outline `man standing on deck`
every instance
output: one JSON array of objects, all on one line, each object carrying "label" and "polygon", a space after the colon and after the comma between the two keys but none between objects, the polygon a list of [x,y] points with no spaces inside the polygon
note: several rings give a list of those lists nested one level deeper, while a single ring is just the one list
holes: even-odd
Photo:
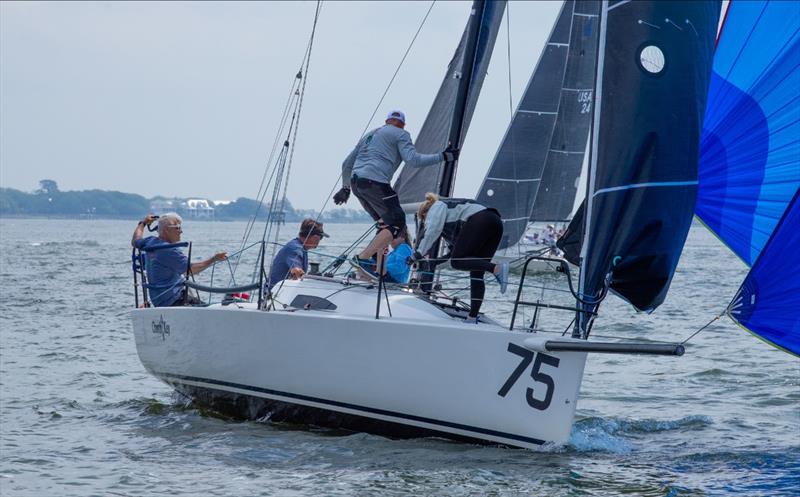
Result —
[{"label": "man standing on deck", "polygon": [[378,233],[365,249],[352,259],[357,265],[368,264],[366,260],[377,255],[379,262],[390,242],[397,237],[406,226],[405,214],[399,202],[397,194],[390,185],[391,179],[402,161],[408,167],[422,167],[437,164],[443,161],[456,161],[460,150],[450,148],[439,154],[421,154],[416,151],[409,133],[404,130],[406,120],[403,111],[393,110],[387,115],[384,126],[374,129],[361,138],[355,147],[345,159],[342,165],[342,187],[334,196],[335,205],[346,203],[350,195],[351,189],[364,208],[378,224]]},{"label": "man standing on deck", "polygon": [[280,249],[273,260],[267,285],[270,290],[281,281],[285,279],[300,279],[308,270],[308,250],[316,248],[319,244],[322,237],[330,236],[323,231],[323,224],[308,217],[302,221],[298,236],[290,241]]}]

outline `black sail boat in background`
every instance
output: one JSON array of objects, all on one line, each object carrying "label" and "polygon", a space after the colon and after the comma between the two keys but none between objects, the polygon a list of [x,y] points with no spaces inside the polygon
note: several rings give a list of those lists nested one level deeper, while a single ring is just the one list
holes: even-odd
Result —
[{"label": "black sail boat in background", "polygon": [[504,235],[500,245],[501,250],[516,245],[526,230],[529,220],[567,220],[573,208],[590,129],[597,46],[599,2],[567,0],[564,4],[504,137],[477,195],[479,203],[499,209],[504,223]]},{"label": "black sail boat in background", "polygon": [[693,218],[698,179],[698,154],[721,2],[651,2],[611,1],[602,4],[595,105],[587,193],[583,216],[573,219],[570,232],[583,234],[580,255],[579,308],[575,336],[586,339],[599,304],[609,289],[641,311],[651,311],[664,301]]}]

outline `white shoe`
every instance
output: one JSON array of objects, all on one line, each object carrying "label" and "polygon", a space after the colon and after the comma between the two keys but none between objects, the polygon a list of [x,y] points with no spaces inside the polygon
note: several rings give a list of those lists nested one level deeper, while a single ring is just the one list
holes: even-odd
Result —
[{"label": "white shoe", "polygon": [[507,263],[500,264],[500,269],[498,273],[494,275],[498,282],[500,286],[500,293],[505,294],[507,289],[509,277],[509,264]]}]

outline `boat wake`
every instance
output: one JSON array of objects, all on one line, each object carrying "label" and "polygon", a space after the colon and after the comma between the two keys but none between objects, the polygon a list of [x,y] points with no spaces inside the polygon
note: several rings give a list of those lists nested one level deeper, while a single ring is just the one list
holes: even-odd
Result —
[{"label": "boat wake", "polygon": [[710,417],[701,415],[693,415],[674,420],[664,420],[646,419],[638,420],[590,417],[577,421],[574,425],[567,447],[580,452],[607,452],[621,454],[628,454],[634,450],[628,437],[645,434],[672,431],[686,431],[699,430],[709,426],[713,423]]}]

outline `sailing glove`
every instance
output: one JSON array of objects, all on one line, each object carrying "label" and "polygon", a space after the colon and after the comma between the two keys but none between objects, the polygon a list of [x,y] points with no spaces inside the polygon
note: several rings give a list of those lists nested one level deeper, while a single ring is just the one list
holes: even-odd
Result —
[{"label": "sailing glove", "polygon": [[459,157],[460,153],[460,149],[451,147],[448,147],[442,154],[443,161],[448,162],[455,162]]},{"label": "sailing glove", "polygon": [[337,205],[345,204],[348,200],[351,192],[350,188],[346,187],[342,187],[333,197],[334,203]]},{"label": "sailing glove", "polygon": [[423,257],[418,251],[414,251],[414,253],[406,259],[406,263],[409,267],[410,266],[415,264],[424,258]]}]

